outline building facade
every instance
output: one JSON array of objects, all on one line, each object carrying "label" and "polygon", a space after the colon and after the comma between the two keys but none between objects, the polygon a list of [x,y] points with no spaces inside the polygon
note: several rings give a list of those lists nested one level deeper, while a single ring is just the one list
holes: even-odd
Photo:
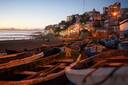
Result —
[{"label": "building facade", "polygon": [[121,4],[118,2],[115,3],[107,7],[104,7],[103,10],[103,15],[105,15],[104,20],[105,18],[104,22],[104,26],[108,31],[110,33],[118,33],[119,31],[119,20],[121,16]]}]

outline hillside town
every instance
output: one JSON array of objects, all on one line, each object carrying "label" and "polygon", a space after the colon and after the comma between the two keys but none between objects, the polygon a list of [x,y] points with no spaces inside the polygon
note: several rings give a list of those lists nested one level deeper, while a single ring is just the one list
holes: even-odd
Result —
[{"label": "hillside town", "polygon": [[108,37],[107,34],[112,35],[110,34],[115,34],[121,37],[123,36],[120,36],[123,31],[128,30],[128,24],[127,26],[128,16],[128,8],[121,8],[121,4],[118,2],[115,3],[107,7],[103,7],[103,13],[99,13],[101,12],[94,9],[92,11],[86,12],[82,14],[74,14],[70,16],[69,17],[68,15],[66,20],[62,20],[60,23],[52,25],[49,25],[45,27],[45,32],[47,33],[51,33],[60,37],[79,37],[80,34],[82,37],[82,33],[85,29],[86,30],[91,33],[95,36],[101,35],[99,36],[102,37]]}]

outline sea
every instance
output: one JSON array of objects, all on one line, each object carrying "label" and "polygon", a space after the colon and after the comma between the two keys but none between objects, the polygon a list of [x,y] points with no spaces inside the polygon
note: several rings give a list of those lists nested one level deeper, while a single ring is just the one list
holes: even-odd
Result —
[{"label": "sea", "polygon": [[38,32],[40,31],[34,31],[36,30],[32,31],[34,30],[30,31],[32,30],[27,31],[29,30],[26,31],[22,30],[24,31],[20,30],[0,30],[0,41],[13,40],[21,40],[32,39],[32,36],[30,36],[34,34],[32,33]]}]

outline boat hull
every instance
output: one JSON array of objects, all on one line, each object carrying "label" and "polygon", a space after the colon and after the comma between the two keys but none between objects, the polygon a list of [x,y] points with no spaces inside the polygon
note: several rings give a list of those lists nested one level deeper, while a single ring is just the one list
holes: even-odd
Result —
[{"label": "boat hull", "polygon": [[66,72],[66,75],[69,80],[76,85],[128,85],[128,71],[127,73],[128,67],[123,67],[121,68],[117,71],[115,72],[113,76],[108,79],[104,81],[102,81],[106,78],[108,74],[114,70],[114,68],[103,68],[99,69],[92,74],[87,78],[85,79],[87,80],[83,81],[85,76],[87,76],[88,73],[94,70],[95,69],[89,69],[78,71],[80,70],[74,70],[73,72],[73,70],[69,72]]},{"label": "boat hull", "polygon": [[[101,60],[104,55],[104,59],[109,57],[108,56],[108,55],[110,56],[112,57],[108,59],[113,59],[113,57],[112,56],[126,56],[124,60],[125,61],[120,60],[121,58],[117,57],[116,61],[116,62],[114,63],[112,63],[113,65],[114,66],[109,67],[105,67],[95,68],[91,67],[93,68],[78,68],[81,67],[81,64],[84,65],[84,63],[87,63],[88,59],[83,60],[79,62],[79,65],[78,62],[76,62],[69,66],[65,69],[65,73],[67,77],[69,80],[70,81],[76,85],[128,85],[128,56],[127,51],[117,50],[119,51],[111,51],[107,52],[108,54],[109,55],[106,54],[104,53],[97,55],[91,59],[95,59],[97,61],[101,61]],[[114,64],[116,63],[116,66],[118,65],[117,64],[121,66],[116,67],[115,68]],[[120,61],[120,62],[124,62],[126,64],[122,64],[118,63]],[[119,61],[118,61],[117,59],[119,59]]]}]

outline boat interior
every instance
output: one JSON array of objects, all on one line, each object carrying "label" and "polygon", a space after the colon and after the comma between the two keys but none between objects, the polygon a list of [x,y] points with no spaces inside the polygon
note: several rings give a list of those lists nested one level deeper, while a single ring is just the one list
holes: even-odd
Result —
[{"label": "boat interior", "polygon": [[67,61],[69,62],[65,61],[62,61],[62,62],[58,60],[55,61],[49,64],[45,65],[41,65],[41,63],[35,66],[32,66],[35,64],[31,65],[23,66],[13,69],[9,70],[8,72],[4,72],[0,73],[0,77],[1,75],[0,80],[1,81],[15,81],[26,80],[35,78],[40,77],[44,77],[50,74],[54,74],[58,72],[63,71],[64,74],[64,68],[73,62],[71,61],[72,62]]}]

